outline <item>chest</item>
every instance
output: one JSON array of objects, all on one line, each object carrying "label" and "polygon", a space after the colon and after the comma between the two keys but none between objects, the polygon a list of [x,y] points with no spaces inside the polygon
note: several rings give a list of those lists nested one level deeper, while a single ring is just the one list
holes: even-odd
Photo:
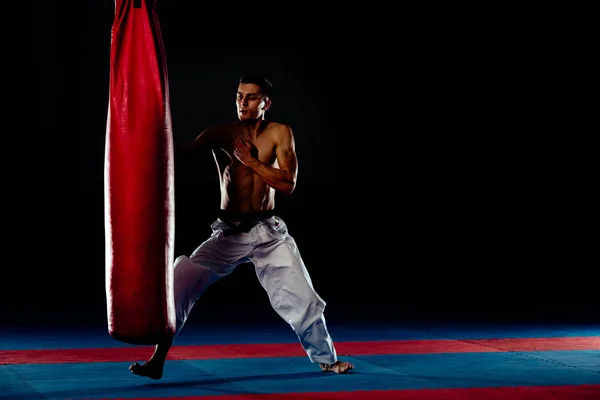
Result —
[{"label": "chest", "polygon": [[[266,135],[262,135],[252,140],[246,140],[251,144],[250,152],[252,156],[269,165],[273,165],[276,160],[276,147],[273,141]],[[234,142],[235,136],[231,136],[221,144],[221,153],[227,157],[223,158],[219,157],[219,161],[229,164],[235,164],[239,163],[234,154]]]}]

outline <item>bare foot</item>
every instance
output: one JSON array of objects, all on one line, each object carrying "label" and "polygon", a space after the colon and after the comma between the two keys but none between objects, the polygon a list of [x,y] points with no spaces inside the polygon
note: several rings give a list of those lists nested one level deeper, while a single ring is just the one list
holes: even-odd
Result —
[{"label": "bare foot", "polygon": [[320,364],[321,370],[325,372],[333,372],[339,374],[343,374],[353,369],[354,368],[353,364],[349,363],[350,362],[337,361],[336,363],[332,364]]},{"label": "bare foot", "polygon": [[154,361],[151,360],[141,365],[138,363],[132,364],[129,369],[133,373],[137,375],[150,378],[156,380],[162,379],[163,372],[164,362]]},{"label": "bare foot", "polygon": [[151,358],[147,362],[142,365],[138,363],[132,364],[129,369],[133,373],[139,376],[147,377],[156,380],[162,379],[164,365],[167,355],[172,343],[172,339],[169,339],[164,342],[157,345]]}]

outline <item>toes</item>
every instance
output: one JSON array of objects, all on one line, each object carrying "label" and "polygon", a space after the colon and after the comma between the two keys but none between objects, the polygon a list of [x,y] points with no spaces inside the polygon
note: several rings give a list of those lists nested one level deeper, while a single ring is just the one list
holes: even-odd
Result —
[{"label": "toes", "polygon": [[353,369],[355,367],[350,363],[346,363],[344,364],[339,366],[339,373],[343,374]]},{"label": "toes", "polygon": [[147,372],[143,365],[138,364],[140,363],[136,363],[132,365],[131,365],[129,369],[133,374],[141,376],[147,376]]},{"label": "toes", "polygon": [[326,364],[320,364],[322,371],[327,372],[333,372],[338,374],[342,374],[347,372],[350,370],[354,369],[354,367],[351,363],[339,361],[335,363],[330,365]]}]

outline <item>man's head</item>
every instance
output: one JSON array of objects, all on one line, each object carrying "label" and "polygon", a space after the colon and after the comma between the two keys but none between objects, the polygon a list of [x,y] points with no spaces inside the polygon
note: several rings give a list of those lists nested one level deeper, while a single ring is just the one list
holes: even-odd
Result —
[{"label": "man's head", "polygon": [[241,121],[248,120],[264,119],[265,113],[271,104],[272,86],[271,82],[264,76],[260,75],[245,75],[240,78],[236,98],[238,117]]}]

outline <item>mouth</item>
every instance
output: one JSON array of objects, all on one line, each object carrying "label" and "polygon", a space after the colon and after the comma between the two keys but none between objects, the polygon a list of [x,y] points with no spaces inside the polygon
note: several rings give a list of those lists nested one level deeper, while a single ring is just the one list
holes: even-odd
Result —
[{"label": "mouth", "polygon": [[240,110],[240,114],[243,115],[249,114],[248,113],[248,111],[246,110]]}]

